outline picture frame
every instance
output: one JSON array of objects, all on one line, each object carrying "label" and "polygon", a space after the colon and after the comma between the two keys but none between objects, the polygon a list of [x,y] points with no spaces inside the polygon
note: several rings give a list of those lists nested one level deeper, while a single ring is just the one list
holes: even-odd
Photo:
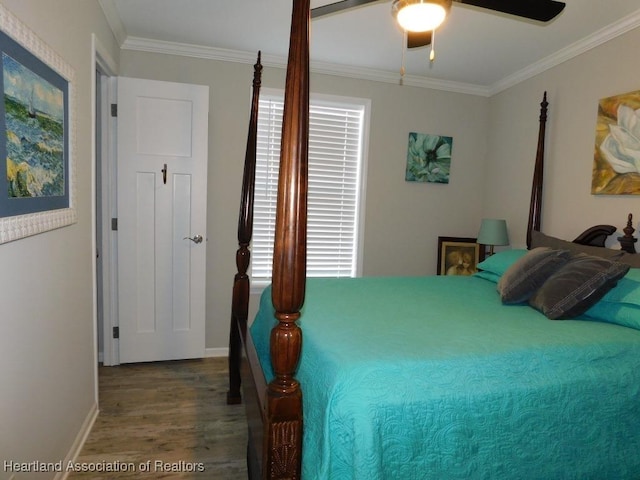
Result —
[{"label": "picture frame", "polygon": [[437,275],[472,275],[478,271],[477,266],[485,257],[484,250],[477,242],[477,238],[463,237],[438,236],[438,252]]},{"label": "picture frame", "polygon": [[639,154],[634,144],[635,140],[638,121],[640,117],[640,90],[630,92],[600,99],[598,103],[594,155],[593,160],[591,194],[596,195],[640,195],[640,167],[638,163]]},{"label": "picture frame", "polygon": [[452,156],[453,138],[449,136],[433,134],[426,134],[415,132],[410,132],[408,138],[407,158],[405,176],[406,182],[422,182],[448,184],[450,180],[450,175]]},{"label": "picture frame", "polygon": [[23,23],[0,4],[0,88],[3,94],[0,111],[0,244],[16,240],[66,226],[77,222],[75,173],[76,106],[75,97],[75,71],[67,62]]}]

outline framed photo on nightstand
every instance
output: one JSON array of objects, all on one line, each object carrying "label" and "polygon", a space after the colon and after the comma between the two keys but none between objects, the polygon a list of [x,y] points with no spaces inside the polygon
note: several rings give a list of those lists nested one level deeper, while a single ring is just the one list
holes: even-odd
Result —
[{"label": "framed photo on nightstand", "polygon": [[484,258],[484,251],[477,242],[476,238],[456,237],[448,237],[440,236],[438,239],[438,254],[437,275],[471,275],[477,272],[477,266]]}]

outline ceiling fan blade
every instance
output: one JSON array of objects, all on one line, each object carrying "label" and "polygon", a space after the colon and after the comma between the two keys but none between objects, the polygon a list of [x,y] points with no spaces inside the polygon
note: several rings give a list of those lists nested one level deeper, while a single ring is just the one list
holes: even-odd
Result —
[{"label": "ceiling fan blade", "polygon": [[553,0],[453,0],[459,3],[466,4],[514,15],[543,22],[547,22],[556,17],[565,8],[565,3]]},{"label": "ceiling fan blade", "polygon": [[424,32],[407,32],[407,48],[413,48],[422,47],[431,44],[432,38],[432,31],[428,31]]},{"label": "ceiling fan blade", "polygon": [[379,0],[344,0],[322,6],[311,9],[311,18],[316,18],[322,16],[327,15],[341,11],[374,2]]}]

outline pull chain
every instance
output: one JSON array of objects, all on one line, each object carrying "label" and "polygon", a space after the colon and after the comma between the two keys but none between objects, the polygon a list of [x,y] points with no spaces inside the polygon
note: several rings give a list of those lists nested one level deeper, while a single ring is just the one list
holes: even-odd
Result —
[{"label": "pull chain", "polygon": [[400,85],[404,85],[403,84],[405,73],[405,56],[407,41],[407,31],[403,29],[402,44],[402,60],[400,72],[401,76],[400,81]]},{"label": "pull chain", "polygon": [[435,29],[432,31],[431,46],[429,58],[430,62],[433,62],[435,59],[434,42],[435,44]]}]

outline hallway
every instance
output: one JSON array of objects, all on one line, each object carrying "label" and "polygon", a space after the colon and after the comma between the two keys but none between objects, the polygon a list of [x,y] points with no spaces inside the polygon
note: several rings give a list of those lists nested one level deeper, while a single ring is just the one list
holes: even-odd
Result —
[{"label": "hallway", "polygon": [[145,478],[162,479],[196,479],[243,480],[247,478],[245,458],[246,446],[246,426],[243,405],[227,406],[226,401],[227,379],[227,358],[207,358],[206,359],[151,363],[130,364],[113,367],[99,367],[100,388],[100,413],[79,457],[73,465],[68,480],[133,479]]}]

